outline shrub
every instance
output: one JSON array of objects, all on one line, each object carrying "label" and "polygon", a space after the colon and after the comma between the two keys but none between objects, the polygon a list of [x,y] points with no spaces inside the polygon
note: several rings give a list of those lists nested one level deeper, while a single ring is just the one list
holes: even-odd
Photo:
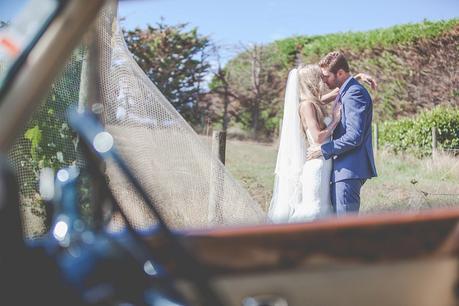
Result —
[{"label": "shrub", "polygon": [[424,111],[414,118],[407,118],[395,121],[387,121],[382,124],[379,131],[379,143],[397,153],[402,152],[414,153],[416,156],[421,157],[431,154],[432,148],[432,128],[436,126],[437,132],[437,144],[439,149],[459,149],[459,108],[455,107],[437,107],[429,111]]}]

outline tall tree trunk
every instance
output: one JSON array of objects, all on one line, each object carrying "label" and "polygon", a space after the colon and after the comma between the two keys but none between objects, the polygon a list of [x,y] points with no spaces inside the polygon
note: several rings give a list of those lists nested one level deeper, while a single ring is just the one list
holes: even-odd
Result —
[{"label": "tall tree trunk", "polygon": [[[253,106],[252,111],[252,136],[253,138],[257,138],[259,130],[259,125],[260,107],[258,101],[256,101]],[[256,99],[258,99],[257,97]]]},{"label": "tall tree trunk", "polygon": [[225,81],[224,90],[224,98],[223,121],[223,132],[227,132],[228,125],[229,121],[228,114],[228,107],[230,102],[229,100],[229,96],[228,85]]}]

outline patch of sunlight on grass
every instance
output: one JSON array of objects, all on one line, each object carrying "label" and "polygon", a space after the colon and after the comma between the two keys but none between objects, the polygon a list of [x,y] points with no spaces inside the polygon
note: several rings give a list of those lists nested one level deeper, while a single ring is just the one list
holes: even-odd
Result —
[{"label": "patch of sunlight on grass", "polygon": [[[434,162],[431,158],[418,159],[409,155],[396,155],[383,151],[379,151],[376,160],[378,177],[368,180],[362,188],[361,199],[361,213],[372,213],[388,211],[417,211],[430,208],[459,206],[459,158],[441,154]],[[252,197],[260,203],[266,210],[269,206],[274,179],[274,170],[277,154],[277,145],[263,144],[254,142],[236,141],[229,140],[227,144],[227,167],[234,177],[240,181],[248,190]]]}]

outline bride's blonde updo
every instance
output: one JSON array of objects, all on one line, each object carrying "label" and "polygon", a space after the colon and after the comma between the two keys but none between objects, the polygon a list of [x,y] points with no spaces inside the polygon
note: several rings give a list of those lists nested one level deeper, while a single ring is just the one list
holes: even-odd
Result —
[{"label": "bride's blonde updo", "polygon": [[322,73],[320,68],[318,65],[308,64],[309,65],[300,66],[298,69],[299,91],[300,98],[300,102],[310,102],[314,104],[317,110],[318,118],[321,122],[326,114],[324,108],[323,104],[321,101],[321,96],[323,88],[321,77]]}]

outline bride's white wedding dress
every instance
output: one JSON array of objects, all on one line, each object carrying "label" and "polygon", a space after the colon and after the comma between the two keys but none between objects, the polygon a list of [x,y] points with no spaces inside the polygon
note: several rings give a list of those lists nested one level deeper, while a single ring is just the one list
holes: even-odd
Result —
[{"label": "bride's white wedding dress", "polygon": [[[330,189],[329,183],[332,169],[332,161],[321,158],[306,161],[307,144],[314,145],[310,132],[306,130],[306,137],[304,134],[299,114],[299,97],[297,69],[292,69],[289,74],[286,88],[282,128],[275,170],[275,177],[273,193],[268,214],[269,219],[274,223],[297,222],[309,221],[323,217],[331,212]],[[327,126],[331,123],[331,119],[327,117],[324,122]]]},{"label": "bride's white wedding dress", "polygon": [[[318,158],[306,161],[303,166],[300,178],[301,182],[297,188],[301,188],[301,196],[298,201],[294,201],[290,203],[291,207],[291,212],[288,222],[294,222],[309,221],[327,216],[331,213],[330,183],[330,179],[332,168],[332,159],[325,160],[323,157]],[[319,144],[315,144],[309,130],[306,130],[306,133],[308,142],[311,146]],[[328,126],[331,122],[331,118],[326,117],[323,122]]]}]

